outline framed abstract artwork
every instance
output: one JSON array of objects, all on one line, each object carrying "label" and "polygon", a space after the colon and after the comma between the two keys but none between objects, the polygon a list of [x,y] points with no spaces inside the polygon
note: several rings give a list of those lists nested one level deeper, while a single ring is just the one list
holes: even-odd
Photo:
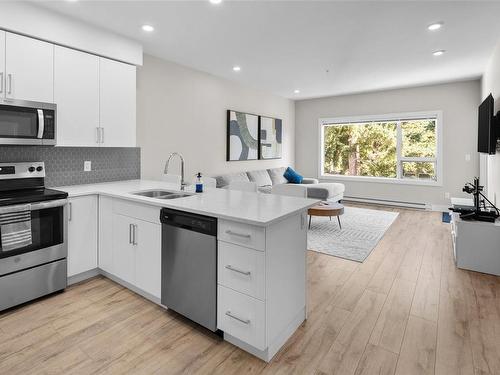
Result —
[{"label": "framed abstract artwork", "polygon": [[229,110],[227,112],[227,140],[226,161],[258,160],[259,144],[258,140],[259,132],[259,116],[251,114]]},{"label": "framed abstract artwork", "polygon": [[260,116],[259,137],[260,150],[259,155],[259,159],[280,159],[282,156],[282,141],[283,137],[282,120],[268,117]]}]

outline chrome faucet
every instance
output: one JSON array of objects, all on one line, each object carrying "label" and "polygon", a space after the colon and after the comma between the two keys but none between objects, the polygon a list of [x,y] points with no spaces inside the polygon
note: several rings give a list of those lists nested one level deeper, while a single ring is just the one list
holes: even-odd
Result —
[{"label": "chrome faucet", "polygon": [[184,179],[184,159],[182,155],[176,152],[174,152],[170,154],[166,162],[164,170],[164,174],[168,174],[168,170],[170,161],[172,158],[172,157],[177,156],[180,158],[181,162],[181,190],[184,190],[185,184],[186,186]]}]

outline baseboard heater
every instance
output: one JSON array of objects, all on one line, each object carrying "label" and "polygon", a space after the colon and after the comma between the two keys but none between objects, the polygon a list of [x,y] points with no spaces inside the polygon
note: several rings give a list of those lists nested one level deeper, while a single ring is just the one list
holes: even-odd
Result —
[{"label": "baseboard heater", "polygon": [[367,198],[348,196],[344,196],[343,201],[349,201],[363,203],[394,206],[402,207],[420,209],[425,210],[430,208],[424,203],[409,202],[403,201],[391,200],[381,199]]}]

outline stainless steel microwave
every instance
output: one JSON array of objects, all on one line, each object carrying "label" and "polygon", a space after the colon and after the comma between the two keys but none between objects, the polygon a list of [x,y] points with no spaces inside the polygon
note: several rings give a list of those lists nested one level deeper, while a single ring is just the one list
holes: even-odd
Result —
[{"label": "stainless steel microwave", "polygon": [[56,104],[7,99],[4,99],[0,101],[0,144],[5,145],[56,145]]}]

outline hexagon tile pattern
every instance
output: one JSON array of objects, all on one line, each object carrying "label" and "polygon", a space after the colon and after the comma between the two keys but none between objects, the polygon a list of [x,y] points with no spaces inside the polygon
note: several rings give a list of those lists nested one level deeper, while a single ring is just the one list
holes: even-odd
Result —
[{"label": "hexagon tile pattern", "polygon": [[[26,162],[41,161],[45,162],[46,172],[45,182],[47,187],[83,184],[134,179],[140,179],[140,148],[116,148],[94,147],[59,147],[37,146],[0,146],[0,163],[11,162]],[[84,161],[92,161],[92,169],[89,173],[83,171]]]}]

